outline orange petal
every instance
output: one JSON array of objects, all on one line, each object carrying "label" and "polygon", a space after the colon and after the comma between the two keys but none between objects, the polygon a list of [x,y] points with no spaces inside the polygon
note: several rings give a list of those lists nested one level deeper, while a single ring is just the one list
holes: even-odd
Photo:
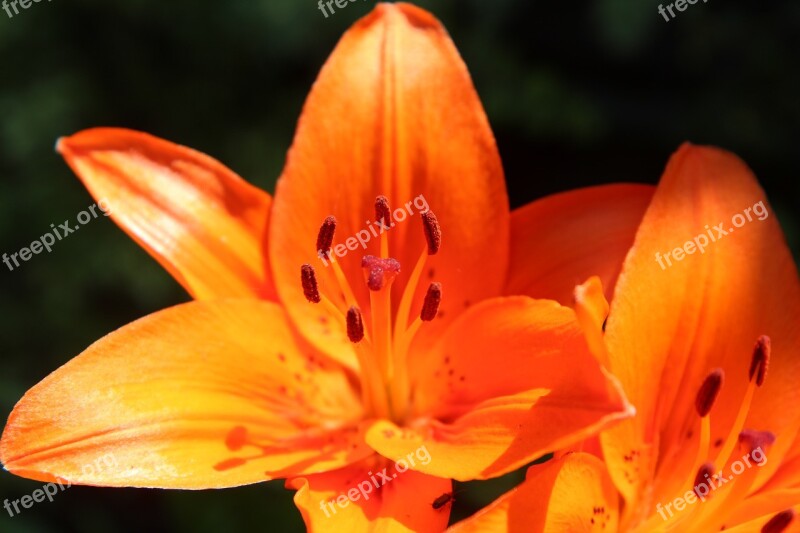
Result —
[{"label": "orange petal", "polygon": [[248,184],[221,163],[201,153],[140,132],[114,128],[95,128],[59,140],[57,149],[96,200],[106,203],[112,219],[163,266],[196,299],[227,297],[255,297],[275,299],[265,249],[271,199],[268,194]]},{"label": "orange petal", "polygon": [[409,424],[413,429],[401,431],[389,422],[377,422],[367,433],[368,443],[382,455],[396,460],[424,443],[435,459],[417,470],[433,475],[463,480],[494,477],[517,468],[549,452],[585,438],[610,422],[630,414],[624,398],[589,351],[573,311],[554,302],[513,297],[489,300],[473,307],[453,324],[439,343],[423,356],[412,375],[417,377],[415,391],[415,417]]},{"label": "orange petal", "polygon": [[617,531],[619,498],[602,462],[594,456],[577,453],[531,467],[523,484],[507,493],[472,517],[460,522],[448,529],[448,533],[555,533],[589,531]]},{"label": "orange petal", "polygon": [[635,233],[652,196],[654,187],[646,185],[617,184],[585,188],[546,197],[513,211],[511,217],[511,255],[508,281],[504,293],[510,295],[528,295],[533,297],[554,299],[565,305],[571,305],[573,288],[591,276],[597,275],[606,289],[606,297],[610,299],[625,256],[633,242]]},{"label": "orange petal", "polygon": [[729,530],[741,533],[756,532],[777,514],[793,508],[798,514],[793,521],[792,526],[781,533],[787,533],[800,531],[800,496],[800,487],[784,489],[765,491],[753,496],[738,504],[736,509],[726,524],[725,532]]},{"label": "orange petal", "polygon": [[287,487],[298,489],[294,501],[301,512],[309,532],[354,531],[397,533],[404,532],[422,533],[443,531],[448,521],[450,508],[449,504],[434,509],[433,503],[444,494],[451,492],[451,480],[433,477],[410,470],[398,471],[394,464],[376,455],[366,460],[335,471],[287,480]]},{"label": "orange petal", "polygon": [[[390,255],[402,263],[402,272],[393,285],[395,304],[424,246],[420,212],[427,204],[438,217],[444,236],[442,248],[426,267],[455,299],[443,301],[444,318],[423,329],[421,337],[434,338],[439,327],[456,316],[467,302],[474,302],[499,293],[507,267],[509,214],[501,163],[489,125],[466,68],[444,28],[431,14],[408,4],[379,3],[372,13],[354,25],[343,37],[322,70],[306,102],[285,170],[277,186],[270,239],[270,254],[280,295],[303,332],[320,346],[332,349],[314,308],[307,306],[297,277],[301,263],[312,263],[318,270],[323,291],[338,303],[338,291],[331,269],[316,256],[315,243],[320,226],[326,216],[334,215],[339,221],[335,242],[348,254],[337,258],[366,313],[368,298],[359,261],[364,254],[379,255],[379,239],[369,233],[375,216],[374,202],[377,195],[386,195],[395,214],[404,212],[405,221],[395,217],[395,227],[388,232]],[[413,309],[418,310],[428,283],[422,283]],[[355,241],[359,230],[368,242],[366,250]],[[349,239],[351,250],[344,248]]]},{"label": "orange petal", "polygon": [[[106,336],[28,391],[12,412],[0,442],[0,457],[6,469],[20,476],[49,481],[58,476],[79,484],[199,489],[235,486],[283,476],[338,468],[374,453],[364,445],[359,423],[361,408],[342,370],[297,346],[283,310],[278,305],[253,299],[188,303],[145,317]],[[106,456],[113,457],[114,468],[86,468]]]},{"label": "orange petal", "polygon": [[[662,451],[678,450],[693,458],[696,448],[685,445],[685,420],[695,416],[694,401],[702,379],[714,368],[725,369],[725,383],[713,410],[711,443],[727,436],[745,391],[754,342],[763,333],[772,337],[772,357],[765,385],[757,391],[745,427],[773,432],[778,438],[760,475],[766,478],[780,463],[795,435],[800,407],[796,401],[796,377],[800,371],[800,333],[796,318],[800,313],[800,287],[797,270],[773,212],[752,173],[742,161],[723,150],[686,144],[672,157],[645,216],[616,288],[605,335],[610,354],[611,372],[619,378],[632,404],[636,406],[637,416],[603,434],[605,455],[615,482],[633,508],[644,484],[652,477],[656,462],[650,451],[655,442]],[[677,460],[663,466],[664,482],[672,475],[682,477],[687,473],[671,467]],[[680,247],[693,251],[689,254],[674,253]],[[753,220],[732,228],[746,218],[745,214]],[[714,226],[729,234],[722,236]]]},{"label": "orange petal", "polygon": [[576,317],[582,328],[591,351],[602,365],[608,366],[608,355],[604,340],[604,334],[605,322],[608,316],[609,308],[608,302],[604,296],[602,283],[599,277],[594,276],[583,284],[575,287],[574,294],[575,309]]}]

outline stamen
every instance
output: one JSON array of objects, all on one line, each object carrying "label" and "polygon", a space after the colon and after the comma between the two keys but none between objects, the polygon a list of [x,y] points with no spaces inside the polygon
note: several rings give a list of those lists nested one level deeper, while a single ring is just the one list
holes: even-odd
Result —
[{"label": "stamen", "polygon": [[337,222],[335,216],[328,216],[324,221],[319,231],[316,245],[318,254],[321,256],[327,256],[330,252],[336,228]]},{"label": "stamen", "polygon": [[720,391],[723,382],[724,372],[720,369],[715,369],[705,379],[700,388],[696,397],[695,405],[697,412],[700,417],[705,417],[709,414]]},{"label": "stamen", "polygon": [[354,343],[359,343],[364,337],[364,330],[363,319],[360,310],[355,306],[348,308],[346,324],[347,322],[347,334],[350,341]]},{"label": "stamen", "polygon": [[770,337],[762,335],[756,341],[749,371],[749,381],[739,410],[726,440],[715,461],[724,466],[730,458],[738,441],[738,437],[744,426],[753,398],[756,388],[761,386],[765,380],[771,349]]},{"label": "stamen", "polygon": [[692,487],[692,491],[700,498],[704,498],[705,495],[701,496],[698,492],[697,488],[702,484],[708,486],[705,480],[711,480],[714,473],[714,465],[711,463],[705,463],[700,466],[694,479],[694,483]]},{"label": "stamen", "polygon": [[380,195],[375,199],[375,216],[376,222],[380,222],[384,229],[388,229],[390,227],[391,219],[391,213],[388,200],[386,196]]},{"label": "stamen", "polygon": [[761,533],[781,533],[787,529],[793,521],[796,515],[795,511],[792,509],[788,509],[772,517],[761,529]]},{"label": "stamen", "polygon": [[310,264],[303,264],[301,268],[301,279],[304,295],[309,302],[314,303],[319,303],[321,299],[314,269]]},{"label": "stamen", "polygon": [[428,246],[428,255],[435,255],[440,249],[442,236],[440,226],[434,213],[430,210],[422,214],[422,218],[425,236]]},{"label": "stamen", "polygon": [[430,284],[424,300],[423,306],[420,315],[420,319],[423,321],[432,321],[437,315],[439,306],[441,302],[442,294],[441,290],[443,286],[438,281]]},{"label": "stamen", "polygon": [[758,338],[754,347],[749,374],[749,379],[752,381],[755,376],[756,379],[756,386],[761,387],[765,379],[771,353],[771,338],[765,335],[763,335]]},{"label": "stamen", "polygon": [[397,260],[390,258],[380,258],[368,255],[362,258],[362,266],[365,270],[366,283],[371,291],[379,291],[390,284],[400,272],[401,265]]},{"label": "stamen", "polygon": [[380,238],[380,249],[382,258],[388,258],[389,254],[388,237],[386,233],[391,228],[391,213],[388,199],[382,195],[376,198],[375,205],[375,212],[376,222],[379,222],[381,227]]}]

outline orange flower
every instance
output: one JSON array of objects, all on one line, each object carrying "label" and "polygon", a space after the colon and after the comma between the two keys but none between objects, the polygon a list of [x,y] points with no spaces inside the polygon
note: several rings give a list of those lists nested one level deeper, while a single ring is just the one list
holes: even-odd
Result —
[{"label": "orange flower", "polygon": [[571,453],[543,467],[530,468],[528,481],[453,531],[582,531],[604,526],[606,531],[642,532],[661,531],[710,531],[762,532],[800,531],[796,514],[800,509],[800,406],[796,381],[800,371],[800,286],[797,269],[763,191],[746,165],[733,155],[713,148],[686,145],[673,156],[640,226],[614,293],[609,312],[596,278],[576,289],[576,309],[598,356],[620,380],[638,414],[600,434],[598,458],[585,453]]},{"label": "orange flower", "polygon": [[[382,4],[345,35],[323,69],[307,101],[274,200],[205,155],[141,133],[115,129],[91,129],[59,141],[58,149],[95,197],[105,197],[113,207],[112,218],[174,275],[196,300],[143,318],[105,337],[29,391],[12,412],[0,443],[0,456],[8,471],[41,481],[62,477],[81,484],[195,489],[227,487],[286,477],[309,529],[442,530],[448,521],[451,480],[487,479],[514,470],[549,451],[578,441],[631,412],[624,398],[591,354],[573,311],[554,302],[504,294],[536,294],[543,285],[560,294],[602,254],[609,263],[606,282],[613,278],[651,192],[647,187],[621,186],[595,190],[598,208],[609,210],[609,225],[588,236],[585,216],[568,217],[586,205],[573,197],[553,199],[553,224],[563,226],[566,240],[541,258],[529,238],[529,211],[509,214],[500,161],[489,126],[462,61],[440,24],[427,12],[406,4]],[[355,237],[374,217],[395,224],[356,253]],[[119,468],[86,472],[80,467],[110,452]],[[435,210],[401,219],[402,209]],[[339,257],[316,257],[332,247]]]}]

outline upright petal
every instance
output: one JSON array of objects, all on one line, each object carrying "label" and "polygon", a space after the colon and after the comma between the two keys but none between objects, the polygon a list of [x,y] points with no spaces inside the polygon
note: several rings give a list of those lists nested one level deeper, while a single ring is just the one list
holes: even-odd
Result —
[{"label": "upright petal", "polygon": [[572,305],[572,289],[592,276],[598,276],[606,290],[606,297],[610,298],[624,259],[633,241],[635,234],[655,189],[649,185],[616,184],[585,188],[545,197],[513,211],[511,215],[511,251],[508,282],[504,290],[506,295],[526,295],[536,298],[554,299],[565,305]]},{"label": "upright petal", "polygon": [[619,498],[602,462],[592,455],[576,453],[543,464],[530,467],[524,483],[507,493],[472,517],[458,523],[448,530],[449,533],[549,533],[603,531],[617,532]]},{"label": "upright petal", "polygon": [[[364,441],[359,423],[361,408],[342,369],[320,359],[314,351],[297,344],[282,309],[273,303],[248,299],[210,302],[192,302],[145,317],[106,336],[27,392],[11,413],[0,443],[0,457],[6,469],[20,476],[49,481],[59,476],[77,484],[196,489],[235,486],[274,478],[339,468],[373,454]],[[91,467],[100,458],[113,457],[113,464],[101,469]]]},{"label": "upright petal", "polygon": [[111,218],[166,269],[196,299],[228,297],[251,297],[275,299],[266,252],[266,237],[271,200],[268,194],[250,185],[221,163],[201,153],[140,132],[114,128],[95,128],[59,140],[57,148],[94,198],[107,204]]},{"label": "upright petal", "polygon": [[[395,303],[425,245],[419,212],[428,206],[434,211],[443,229],[444,243],[425,271],[443,283],[447,292],[460,297],[443,303],[444,317],[422,333],[426,336],[457,315],[469,303],[499,293],[507,266],[509,213],[502,170],[494,139],[466,68],[444,28],[427,12],[407,4],[379,3],[372,13],[354,25],[343,37],[322,70],[306,102],[294,142],[276,192],[270,243],[270,252],[278,291],[301,329],[319,344],[329,345],[316,312],[307,306],[297,279],[300,264],[311,263],[319,268],[322,288],[337,302],[339,291],[331,271],[316,257],[315,242],[320,225],[329,214],[338,217],[336,242],[342,246],[350,239],[346,257],[336,257],[351,283],[363,309],[367,309],[367,291],[362,281],[361,255],[379,255],[378,237],[370,233],[375,215],[374,204],[377,195],[386,195],[393,211],[393,228],[389,231],[390,255],[402,263],[402,271],[394,285]],[[415,310],[424,296],[425,284],[418,289]],[[363,248],[355,239],[359,231],[367,244]]]},{"label": "upright petal", "polygon": [[523,297],[493,299],[476,305],[454,322],[440,341],[419,360],[414,373],[415,412],[405,429],[398,428],[387,421],[377,421],[367,433],[368,443],[382,455],[396,460],[424,444],[434,459],[417,469],[428,474],[462,480],[492,478],[518,468],[542,455],[583,439],[617,419],[630,415],[629,407],[614,383],[608,379],[589,349],[572,310],[551,301],[538,301]]},{"label": "upright petal", "polygon": [[[796,378],[800,369],[800,329],[796,318],[800,313],[800,287],[797,271],[775,216],[753,174],[741,160],[722,150],[686,144],[671,158],[624,265],[613,297],[606,333],[610,356],[610,370],[619,378],[632,404],[637,408],[637,416],[608,431],[603,437],[605,456],[614,480],[632,508],[642,492],[640,484],[649,480],[658,463],[658,449],[664,454],[677,450],[693,458],[697,448],[685,445],[685,422],[693,416],[696,391],[705,376],[714,368],[725,369],[725,382],[713,412],[711,442],[727,438],[746,389],[754,342],[762,334],[772,338],[772,356],[765,385],[757,391],[745,427],[773,432],[778,438],[760,475],[766,478],[780,463],[794,437],[800,406]],[[688,473],[674,469],[675,460],[663,466],[663,481],[674,475],[682,478]]]}]

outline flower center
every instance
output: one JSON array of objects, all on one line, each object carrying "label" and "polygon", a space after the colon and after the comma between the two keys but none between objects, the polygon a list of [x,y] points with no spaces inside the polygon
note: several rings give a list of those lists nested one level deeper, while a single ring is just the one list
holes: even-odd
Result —
[{"label": "flower center", "polygon": [[[714,406],[724,381],[724,373],[720,368],[710,372],[701,385],[695,398],[695,409],[688,423],[692,429],[700,421],[699,443],[695,457],[678,490],[677,497],[669,502],[657,502],[656,513],[639,530],[648,531],[668,522],[667,529],[680,530],[682,525],[690,524],[699,531],[718,531],[724,524],[725,515],[722,510],[732,508],[748,494],[756,479],[757,467],[763,465],[766,459],[766,447],[773,444],[775,437],[773,433],[743,428],[756,390],[764,384],[772,346],[768,336],[760,336],[754,346],[749,373],[748,385],[733,423],[725,438],[716,439],[713,446],[718,452],[712,452],[711,433],[711,417]],[[674,468],[674,461],[662,461],[661,467]],[[741,457],[735,454],[737,444],[743,453]],[[682,501],[679,508],[669,509],[677,501]],[[686,433],[689,439],[695,432],[691,429]],[[657,474],[656,479],[663,477]]]},{"label": "flower center", "polygon": [[369,290],[369,320],[365,323],[364,314],[339,263],[330,259],[337,223],[335,216],[328,216],[322,223],[316,243],[318,256],[332,268],[336,283],[328,293],[342,298],[329,298],[320,290],[314,268],[307,263],[301,266],[301,281],[305,297],[312,303],[324,305],[340,318],[354,347],[360,366],[360,383],[362,402],[368,416],[391,419],[401,424],[409,413],[410,388],[407,359],[410,346],[422,323],[433,320],[437,315],[442,296],[442,283],[430,283],[420,314],[409,324],[413,298],[428,258],[438,252],[441,245],[441,230],[435,215],[429,210],[421,214],[426,243],[403,291],[396,313],[392,313],[391,291],[392,285],[401,270],[401,263],[389,256],[389,239],[386,231],[391,227],[391,212],[387,198],[379,195],[375,203],[376,224],[380,225],[380,257],[368,255],[362,257],[363,281]]}]

